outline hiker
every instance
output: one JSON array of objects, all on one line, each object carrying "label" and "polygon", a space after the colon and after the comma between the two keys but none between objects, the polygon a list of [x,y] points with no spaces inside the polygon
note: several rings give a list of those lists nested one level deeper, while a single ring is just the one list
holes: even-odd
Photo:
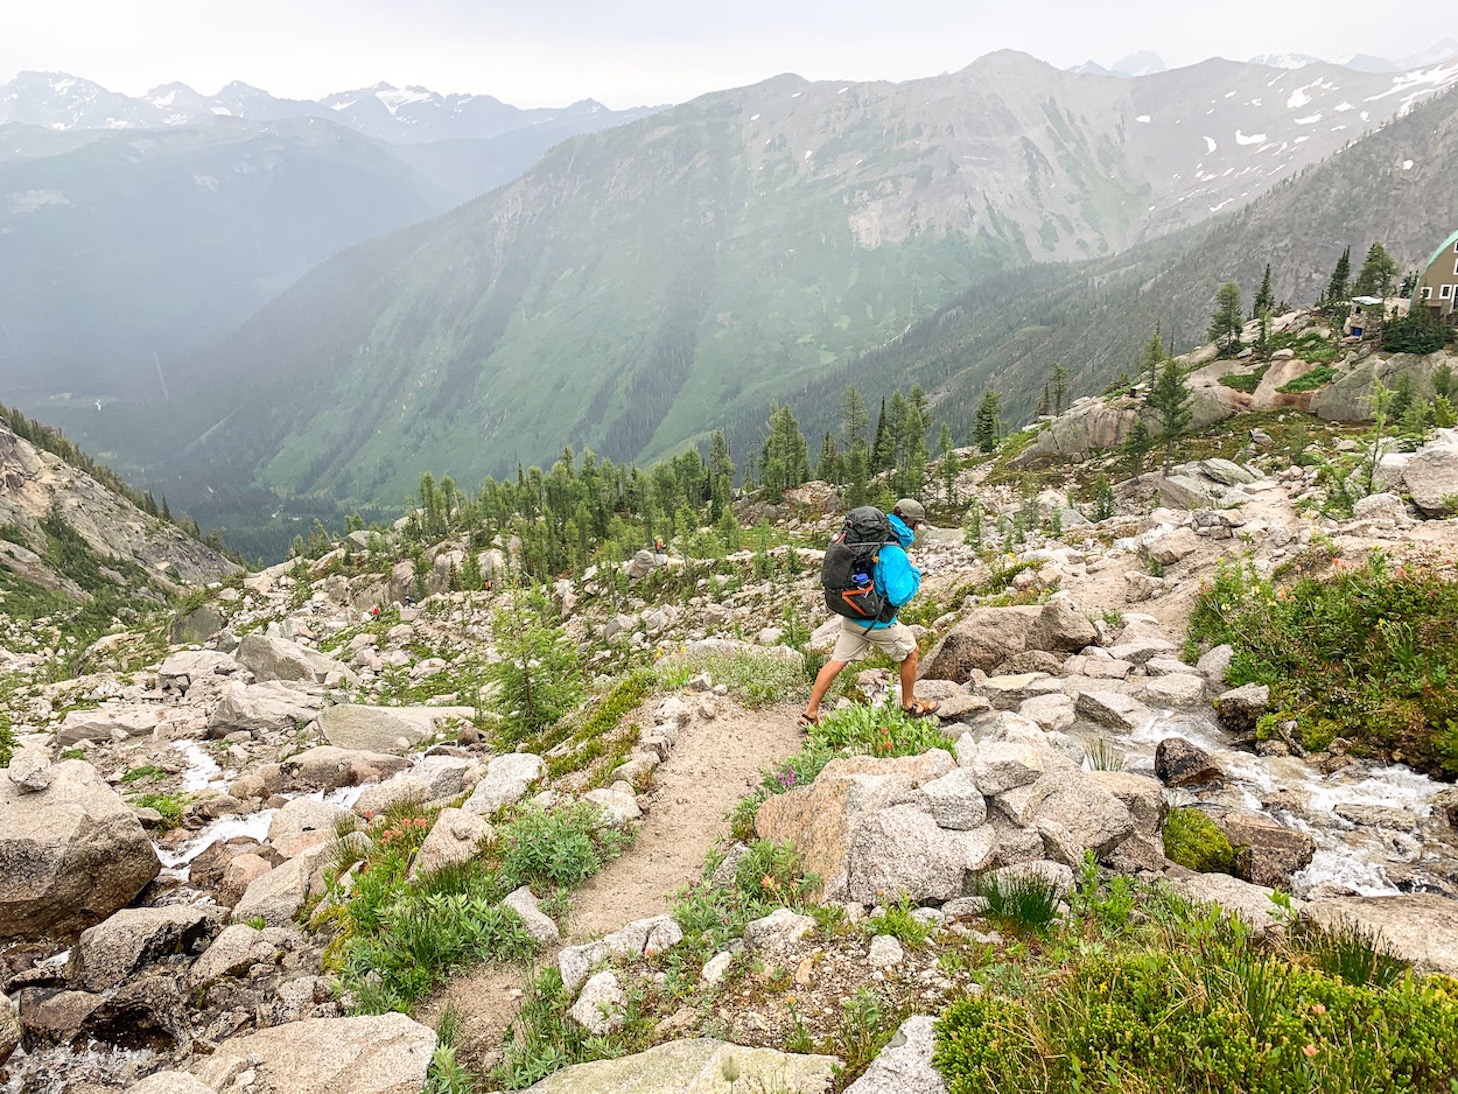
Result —
[{"label": "hiker", "polygon": [[654,552],[658,555],[663,555],[665,552],[665,544],[661,537],[655,539],[654,546]]},{"label": "hiker", "polygon": [[[863,656],[872,645],[899,664],[902,711],[914,717],[934,716],[940,704],[914,698],[919,649],[910,628],[898,621],[897,614],[916,594],[920,586],[921,572],[910,564],[904,549],[912,544],[916,529],[925,523],[925,508],[914,499],[904,498],[897,502],[886,518],[870,507],[853,510],[836,542],[849,539],[855,529],[885,520],[895,541],[869,547],[873,573],[853,575],[862,581],[843,590],[832,590],[827,565],[827,604],[843,616],[842,627],[830,659],[817,674],[806,709],[797,721],[803,729],[820,723],[820,704],[836,677],[850,662]],[[859,595],[878,609],[867,618],[854,617],[840,602],[851,604]]]}]

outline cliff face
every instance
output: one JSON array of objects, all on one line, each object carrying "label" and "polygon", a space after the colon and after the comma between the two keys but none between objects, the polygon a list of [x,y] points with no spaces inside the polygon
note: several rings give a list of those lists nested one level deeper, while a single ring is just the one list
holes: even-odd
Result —
[{"label": "cliff face", "polygon": [[213,581],[239,569],[237,565],[166,521],[145,512],[92,477],[53,454],[39,449],[0,423],[0,564],[9,568],[21,578],[80,599],[86,591],[58,568],[54,532],[64,525],[96,560],[101,574],[160,593],[169,592],[181,584]]}]

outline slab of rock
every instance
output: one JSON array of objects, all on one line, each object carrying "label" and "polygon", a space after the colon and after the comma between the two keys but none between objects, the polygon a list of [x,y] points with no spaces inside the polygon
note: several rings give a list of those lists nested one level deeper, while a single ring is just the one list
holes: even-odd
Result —
[{"label": "slab of rock", "polygon": [[1075,652],[1097,643],[1098,635],[1093,623],[1079,611],[1067,595],[1063,594],[1052,598],[1044,605],[1039,616],[1028,629],[1025,640],[1027,648],[1052,652]]},{"label": "slab of rock", "polygon": [[103,781],[96,769],[82,760],[67,760],[50,766],[51,786],[40,792],[23,790],[8,779],[0,779],[0,941],[45,937],[66,938],[100,922],[127,904],[160,872],[156,850],[130,807]]},{"label": "slab of rock", "polygon": [[1103,858],[1133,831],[1133,818],[1123,803],[1081,769],[1071,766],[1052,769],[1034,785],[1036,805],[1024,806],[1024,814],[1042,837],[1047,855],[1057,862],[1073,867],[1081,866],[1087,851]]},{"label": "slab of rock", "polygon": [[1176,651],[1174,644],[1164,639],[1151,636],[1145,636],[1124,641],[1108,648],[1107,652],[1112,659],[1126,661],[1134,665],[1143,665],[1157,657],[1167,657],[1173,655]]},{"label": "slab of rock", "polygon": [[494,830],[483,815],[454,808],[441,809],[425,841],[418,851],[410,873],[412,878],[469,861],[477,855],[482,844],[494,839]]},{"label": "slab of rock", "polygon": [[1207,751],[1184,738],[1172,737],[1160,740],[1155,753],[1155,776],[1167,786],[1176,787],[1199,785],[1222,780],[1225,774]]},{"label": "slab of rock", "polygon": [[45,790],[51,785],[51,759],[45,752],[34,748],[19,748],[12,753],[9,765],[6,769],[6,775],[11,783],[21,792],[37,793]]},{"label": "slab of rock", "polygon": [[997,846],[994,831],[986,825],[969,831],[955,831],[939,828],[934,820],[914,806],[895,806],[867,816],[855,830],[850,855],[847,884],[848,898],[864,904],[876,903],[898,893],[918,902],[947,900],[961,895],[967,874],[990,866]]},{"label": "slab of rock", "polygon": [[243,636],[235,659],[253,673],[257,681],[292,680],[321,683],[334,674],[352,684],[359,682],[354,673],[343,663],[327,655],[283,638],[254,633]]},{"label": "slab of rock", "polygon": [[1175,476],[1154,478],[1153,482],[1164,504],[1177,509],[1192,510],[1208,506],[1215,500],[1214,493],[1208,484],[1195,477],[1186,475],[1173,475]]},{"label": "slab of rock", "polygon": [[169,634],[171,644],[192,644],[204,642],[223,629],[226,624],[226,619],[209,605],[202,605],[172,623]]},{"label": "slab of rock", "polygon": [[210,676],[228,676],[238,672],[242,666],[232,657],[219,651],[205,650],[185,650],[171,654],[158,666],[157,673],[159,686],[180,688],[185,691],[193,683]]},{"label": "slab of rock", "polygon": [[604,1035],[622,1028],[626,1019],[627,996],[615,974],[610,971],[604,971],[593,976],[586,981],[578,998],[568,1012],[569,1017],[595,1035]]},{"label": "slab of rock", "polygon": [[1047,771],[1051,751],[1041,744],[1023,740],[1008,741],[986,741],[959,748],[958,759],[970,771],[975,786],[986,796],[996,796],[1016,787],[1033,783]]},{"label": "slab of rock", "polygon": [[4,1064],[21,1042],[22,1026],[18,1010],[6,995],[0,992],[0,1065]]},{"label": "slab of rock", "polygon": [[842,1062],[834,1056],[788,1054],[765,1048],[749,1048],[705,1038],[674,1040],[634,1055],[566,1067],[527,1089],[526,1094],[718,1094],[730,1089],[724,1076],[726,1061],[739,1077],[736,1085],[745,1091],[792,1091],[796,1094],[824,1094],[831,1089],[834,1074]]},{"label": "slab of rock", "polygon": [[471,795],[461,807],[467,812],[489,816],[505,806],[514,804],[525,796],[527,789],[546,774],[546,765],[540,756],[529,753],[509,753],[493,758]]},{"label": "slab of rock", "polygon": [[207,724],[209,737],[220,738],[232,732],[248,730],[256,734],[270,734],[281,733],[312,721],[324,706],[323,695],[314,695],[282,681],[269,681],[251,685],[231,679],[223,685],[221,699],[209,717]]},{"label": "slab of rock", "polygon": [[1146,677],[1137,689],[1141,701],[1163,707],[1186,707],[1201,703],[1205,699],[1206,685],[1204,677],[1180,673],[1172,673],[1167,675]]},{"label": "slab of rock", "polygon": [[1041,682],[1050,680],[1048,676],[1042,673],[1025,673],[1012,675],[992,676],[976,685],[976,693],[986,699],[993,708],[1003,710],[1015,710],[1027,699],[1042,693],[1035,687]]},{"label": "slab of rock", "polygon": [[560,932],[555,922],[541,911],[538,903],[529,886],[522,886],[503,899],[502,904],[517,914],[523,921],[529,934],[541,942],[549,944],[559,940]]},{"label": "slab of rock", "polygon": [[924,1015],[916,1015],[906,1019],[859,1079],[846,1088],[845,1094],[947,1094],[948,1088],[940,1073],[933,1065],[935,1018]]},{"label": "slab of rock", "polygon": [[1043,610],[1037,607],[1012,606],[1008,607],[974,609],[938,642],[922,661],[922,675],[930,679],[944,679],[965,684],[975,669],[987,672],[1026,648],[1028,632]]},{"label": "slab of rock", "polygon": [[809,787],[798,787],[765,800],[755,817],[755,834],[761,839],[794,844],[802,870],[822,878],[821,900],[846,900],[851,841],[863,818],[909,793],[920,781],[898,770],[893,762],[859,757],[832,760]]},{"label": "slab of rock", "polygon": [[769,915],[749,922],[745,930],[745,940],[750,949],[762,952],[778,952],[792,949],[808,933],[816,929],[816,922],[812,917],[798,914],[786,908],[780,908]]},{"label": "slab of rock", "polygon": [[437,1041],[434,1031],[397,1012],[378,1016],[316,1019],[291,1022],[225,1041],[214,1052],[193,1068],[194,1075],[217,1091],[232,1094],[244,1072],[252,1073],[250,1092],[273,1094],[420,1094]]},{"label": "slab of rock", "polygon": [[1403,481],[1414,503],[1427,517],[1445,517],[1453,514],[1453,499],[1458,498],[1458,444],[1431,444],[1419,450],[1408,463],[1403,473]]},{"label": "slab of rock", "polygon": [[281,927],[289,925],[309,896],[314,873],[330,844],[310,848],[258,877],[250,883],[233,909],[230,920],[234,923],[246,923],[261,918],[269,927]]},{"label": "slab of rock", "polygon": [[169,1071],[156,1072],[126,1089],[128,1094],[216,1094],[215,1090],[187,1072]]},{"label": "slab of rock", "polygon": [[1149,709],[1137,700],[1117,692],[1101,690],[1080,691],[1075,702],[1077,713],[1099,724],[1125,732],[1132,732],[1147,723],[1153,716]]},{"label": "slab of rock", "polygon": [[1309,901],[1302,910],[1302,916],[1334,929],[1343,924],[1354,926],[1375,937],[1393,954],[1413,964],[1419,973],[1435,972],[1458,977],[1458,902],[1432,894],[1413,893],[1365,897],[1359,896],[1328,898]]},{"label": "slab of rock", "polygon": [[187,723],[172,710],[156,704],[139,703],[135,704],[110,703],[91,709],[70,711],[63,719],[56,731],[57,748],[68,749],[84,741],[105,741],[150,736],[155,732],[175,722],[184,731]]},{"label": "slab of rock", "polygon": [[333,746],[319,746],[281,761],[279,766],[283,778],[297,789],[329,790],[378,782],[410,767],[410,761],[402,757],[383,753],[346,749]]},{"label": "slab of rock", "polygon": [[1226,680],[1226,675],[1232,662],[1234,654],[1233,647],[1227,644],[1222,644],[1211,649],[1201,656],[1196,663],[1197,670],[1215,687],[1224,687]]},{"label": "slab of rock", "polygon": [[682,930],[670,915],[662,915],[634,921],[598,940],[580,945],[566,947],[559,953],[557,963],[566,990],[574,991],[587,980],[594,966],[611,956],[655,955],[673,947],[683,940]]},{"label": "slab of rock", "polygon": [[342,748],[385,753],[406,751],[436,732],[438,723],[448,716],[447,708],[413,707],[376,707],[354,704],[339,704],[324,709],[320,716],[320,731],[329,743]]},{"label": "slab of rock", "polygon": [[75,986],[97,993],[117,986],[143,965],[170,955],[193,953],[222,930],[223,916],[218,908],[204,906],[175,905],[163,907],[122,909],[100,924],[85,930],[72,950],[67,969],[67,980]]},{"label": "slab of rock", "polygon": [[1181,561],[1198,549],[1199,540],[1188,527],[1180,527],[1163,534],[1147,539],[1141,544],[1141,552],[1146,559],[1160,566],[1171,566]]},{"label": "slab of rock", "polygon": [[1018,713],[1034,722],[1043,730],[1061,730],[1073,724],[1076,719],[1074,699],[1066,694],[1058,693],[1036,696],[1026,699],[1018,706]]},{"label": "slab of rock", "polygon": [[1333,813],[1352,824],[1367,827],[1387,828],[1396,831],[1415,831],[1420,823],[1420,819],[1407,809],[1354,803],[1340,803],[1334,806]]}]

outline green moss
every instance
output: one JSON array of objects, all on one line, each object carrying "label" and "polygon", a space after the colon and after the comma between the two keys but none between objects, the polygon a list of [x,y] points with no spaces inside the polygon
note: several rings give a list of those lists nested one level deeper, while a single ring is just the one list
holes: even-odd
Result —
[{"label": "green moss", "polygon": [[1189,869],[1204,873],[1215,872],[1230,873],[1233,867],[1234,850],[1229,840],[1206,815],[1193,808],[1176,808],[1169,811],[1163,835],[1164,849],[1167,858]]}]

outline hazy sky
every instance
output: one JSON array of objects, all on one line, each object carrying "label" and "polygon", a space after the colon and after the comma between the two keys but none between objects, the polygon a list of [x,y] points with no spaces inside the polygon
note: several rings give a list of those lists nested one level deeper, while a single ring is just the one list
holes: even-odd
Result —
[{"label": "hazy sky", "polygon": [[1233,0],[1198,6],[1186,0],[1002,0],[737,0],[712,4],[681,0],[155,0],[135,4],[110,0],[8,0],[0,42],[0,83],[24,69],[65,71],[132,95],[175,79],[209,95],[236,78],[282,96],[311,97],[377,83],[422,84],[440,92],[488,93],[519,106],[548,106],[593,97],[614,108],[672,102],[792,71],[811,79],[907,79],[960,69],[982,54],[1009,46],[1064,68],[1091,58],[1107,66],[1135,50],[1151,49],[1173,68],[1218,55],[1240,61],[1264,53],[1305,52],[1336,61],[1359,51],[1394,57],[1417,52],[1449,29],[1424,32],[1416,18],[1383,16],[1383,9],[1357,0]]}]

